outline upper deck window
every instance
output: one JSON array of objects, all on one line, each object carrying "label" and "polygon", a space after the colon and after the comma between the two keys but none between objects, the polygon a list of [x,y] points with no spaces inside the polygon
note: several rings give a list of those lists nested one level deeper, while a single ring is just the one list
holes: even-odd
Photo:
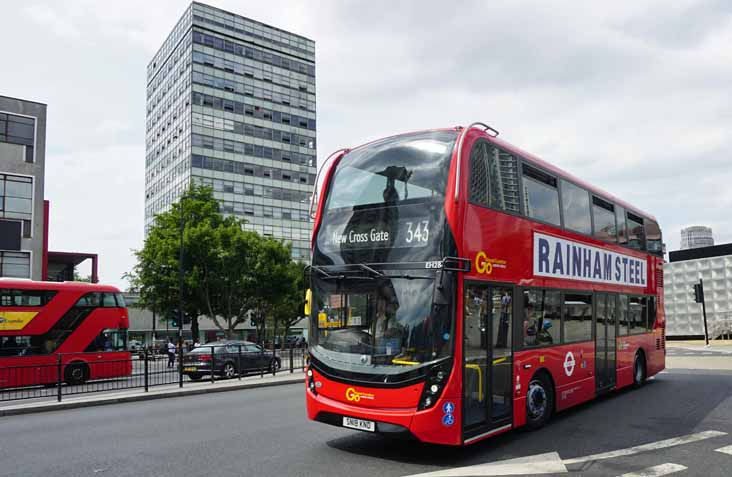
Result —
[{"label": "upper deck window", "polygon": [[658,255],[663,255],[663,248],[661,232],[659,227],[657,223],[651,220],[645,219],[645,231],[647,250],[651,253]]},{"label": "upper deck window", "polygon": [[56,295],[57,291],[47,290],[31,290],[9,289],[0,289],[0,307],[39,307],[44,306]]},{"label": "upper deck window", "polygon": [[644,219],[630,212],[627,213],[628,235],[628,246],[638,250],[645,250]]},{"label": "upper deck window", "polygon": [[559,198],[557,186],[557,179],[543,172],[528,166],[524,165],[523,170],[523,181],[526,215],[558,226],[561,225],[560,218],[560,213]]},{"label": "upper deck window", "polygon": [[616,219],[613,204],[593,195],[593,205],[594,229],[593,236],[599,239],[610,242],[617,242],[616,223]]},{"label": "upper deck window", "polygon": [[339,163],[330,190],[325,210],[370,206],[379,207],[397,205],[405,201],[414,201],[444,198],[450,162],[457,133],[452,131],[436,131],[424,133],[398,136],[361,147],[345,155]]},{"label": "upper deck window", "polygon": [[470,161],[470,201],[477,204],[511,212],[519,213],[518,161],[515,156],[483,141],[479,141],[472,149]]},{"label": "upper deck window", "polygon": [[564,217],[564,224],[566,228],[589,235],[591,234],[590,199],[589,193],[584,189],[562,179],[562,206]]}]

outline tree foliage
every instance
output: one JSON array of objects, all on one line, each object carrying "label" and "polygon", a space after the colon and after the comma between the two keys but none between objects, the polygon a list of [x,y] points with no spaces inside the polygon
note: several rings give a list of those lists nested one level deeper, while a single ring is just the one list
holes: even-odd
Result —
[{"label": "tree foliage", "polygon": [[[284,304],[302,292],[302,279],[298,282],[294,269],[301,266],[291,261],[290,247],[276,240],[259,236],[256,232],[244,231],[242,221],[233,216],[225,217],[220,213],[218,203],[209,187],[192,185],[178,203],[173,204],[169,211],[158,215],[141,250],[135,252],[138,262],[129,277],[133,288],[140,293],[140,304],[163,314],[171,314],[178,308],[179,294],[179,258],[181,242],[181,219],[182,225],[184,287],[183,292],[184,312],[194,317],[205,315],[211,317],[217,327],[230,337],[237,326],[243,323],[251,313],[268,318],[276,310],[284,315]],[[264,336],[265,319],[257,321],[258,336]]]}]

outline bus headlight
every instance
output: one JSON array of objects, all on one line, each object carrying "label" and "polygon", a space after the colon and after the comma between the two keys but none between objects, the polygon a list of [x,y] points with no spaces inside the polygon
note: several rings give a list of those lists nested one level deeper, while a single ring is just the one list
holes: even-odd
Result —
[{"label": "bus headlight", "polygon": [[308,367],[307,374],[308,389],[314,394],[317,395],[316,386],[314,378],[312,369]]},{"label": "bus headlight", "polygon": [[430,408],[436,403],[444,389],[452,366],[452,361],[445,361],[435,366],[428,372],[418,407],[418,410],[424,410]]}]

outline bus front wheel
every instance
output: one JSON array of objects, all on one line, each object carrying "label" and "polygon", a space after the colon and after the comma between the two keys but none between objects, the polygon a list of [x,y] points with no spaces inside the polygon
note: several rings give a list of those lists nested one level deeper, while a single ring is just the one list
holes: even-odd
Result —
[{"label": "bus front wheel", "polygon": [[526,420],[527,426],[531,429],[537,429],[543,426],[550,418],[554,407],[554,391],[551,382],[544,373],[537,373],[531,380],[529,384],[526,399]]},{"label": "bus front wheel", "polygon": [[89,369],[87,365],[83,363],[72,363],[67,366],[64,373],[65,382],[70,385],[77,385],[85,383],[89,377]]}]

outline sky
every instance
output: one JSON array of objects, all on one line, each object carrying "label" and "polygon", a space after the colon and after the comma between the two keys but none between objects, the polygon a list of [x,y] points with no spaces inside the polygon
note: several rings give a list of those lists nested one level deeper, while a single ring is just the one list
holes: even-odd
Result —
[{"label": "sky", "polygon": [[[644,0],[610,2],[542,1],[351,1],[209,0],[210,4],[307,37],[316,42],[318,163],[335,150],[404,131],[486,122],[501,132],[501,138],[540,157],[657,217],[669,251],[679,249],[680,229],[691,224],[712,226],[716,243],[732,242],[732,150],[729,146],[732,125],[732,3],[727,0],[690,1]],[[101,281],[125,287],[122,275],[134,266],[134,251],[143,245],[146,66],[188,5],[185,1],[1,0],[0,27],[3,45],[0,94],[48,104],[45,196],[51,201],[50,250],[98,252]]]}]

